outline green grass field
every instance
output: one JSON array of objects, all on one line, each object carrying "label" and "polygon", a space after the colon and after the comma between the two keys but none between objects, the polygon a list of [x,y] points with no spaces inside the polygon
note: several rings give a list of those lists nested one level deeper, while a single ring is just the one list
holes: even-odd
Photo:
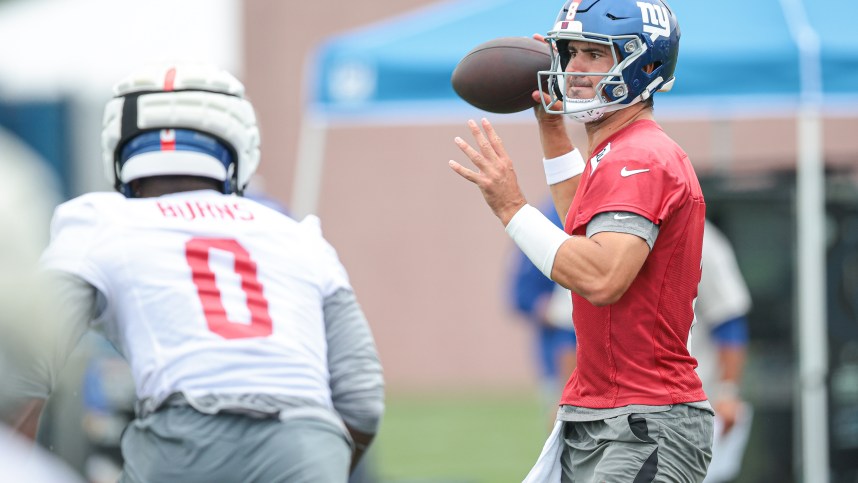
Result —
[{"label": "green grass field", "polygon": [[371,455],[374,471],[383,483],[473,483],[520,482],[534,463],[541,449],[548,431],[548,416],[542,417],[535,394],[500,395],[494,394],[468,395],[432,394],[428,395],[388,395],[385,417]]}]

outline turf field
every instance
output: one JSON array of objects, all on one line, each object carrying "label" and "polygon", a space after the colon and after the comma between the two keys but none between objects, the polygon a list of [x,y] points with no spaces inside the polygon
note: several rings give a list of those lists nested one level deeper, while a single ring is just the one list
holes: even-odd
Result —
[{"label": "turf field", "polygon": [[535,461],[541,449],[548,431],[548,419],[542,417],[535,394],[498,394],[464,395],[435,394],[422,396],[393,394],[387,396],[387,408],[381,429],[371,454],[373,471],[382,483],[475,483],[520,482]]}]

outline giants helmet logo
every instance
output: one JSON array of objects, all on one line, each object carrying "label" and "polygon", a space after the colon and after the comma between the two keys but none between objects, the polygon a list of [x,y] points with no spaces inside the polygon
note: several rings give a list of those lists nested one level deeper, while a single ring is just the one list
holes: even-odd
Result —
[{"label": "giants helmet logo", "polygon": [[660,36],[668,37],[670,33],[669,13],[666,7],[662,5],[656,5],[645,2],[637,2],[636,4],[641,10],[643,24],[643,32],[651,34],[651,39],[654,43]]}]

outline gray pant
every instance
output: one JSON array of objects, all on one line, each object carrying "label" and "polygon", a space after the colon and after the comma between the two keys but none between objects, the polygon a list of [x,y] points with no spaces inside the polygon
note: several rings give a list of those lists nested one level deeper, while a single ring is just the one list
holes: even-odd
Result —
[{"label": "gray pant", "polygon": [[565,446],[561,459],[563,483],[600,482],[642,483],[657,482],[682,483],[686,482],[697,483],[704,479],[711,456],[711,447],[713,436],[713,415],[707,411],[683,405],[675,405],[668,411],[643,414],[627,414],[603,420],[582,422],[564,422],[564,436]]},{"label": "gray pant", "polygon": [[120,483],[202,483],[347,482],[351,456],[350,443],[340,429],[327,422],[310,419],[297,419],[282,421],[275,419],[257,419],[241,415],[229,414],[205,415],[185,405],[165,408],[142,419],[137,419],[130,424],[122,438],[122,452],[126,462]]}]

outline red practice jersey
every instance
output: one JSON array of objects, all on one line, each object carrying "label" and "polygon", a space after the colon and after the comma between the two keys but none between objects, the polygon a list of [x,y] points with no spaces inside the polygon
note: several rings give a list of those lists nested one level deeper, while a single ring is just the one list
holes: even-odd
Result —
[{"label": "red practice jersey", "polygon": [[614,304],[597,307],[573,293],[574,323],[578,339],[577,366],[563,392],[561,404],[592,408],[612,408],[630,405],[665,405],[706,400],[699,378],[695,372],[696,362],[686,348],[694,316],[693,305],[701,273],[701,256],[705,210],[703,195],[693,167],[684,151],[651,120],[640,120],[618,132],[598,147],[583,174],[565,225],[566,232],[573,235],[585,235],[587,223],[598,213],[616,211],[637,213],[660,226],[657,239],[642,268],[624,295]]}]

